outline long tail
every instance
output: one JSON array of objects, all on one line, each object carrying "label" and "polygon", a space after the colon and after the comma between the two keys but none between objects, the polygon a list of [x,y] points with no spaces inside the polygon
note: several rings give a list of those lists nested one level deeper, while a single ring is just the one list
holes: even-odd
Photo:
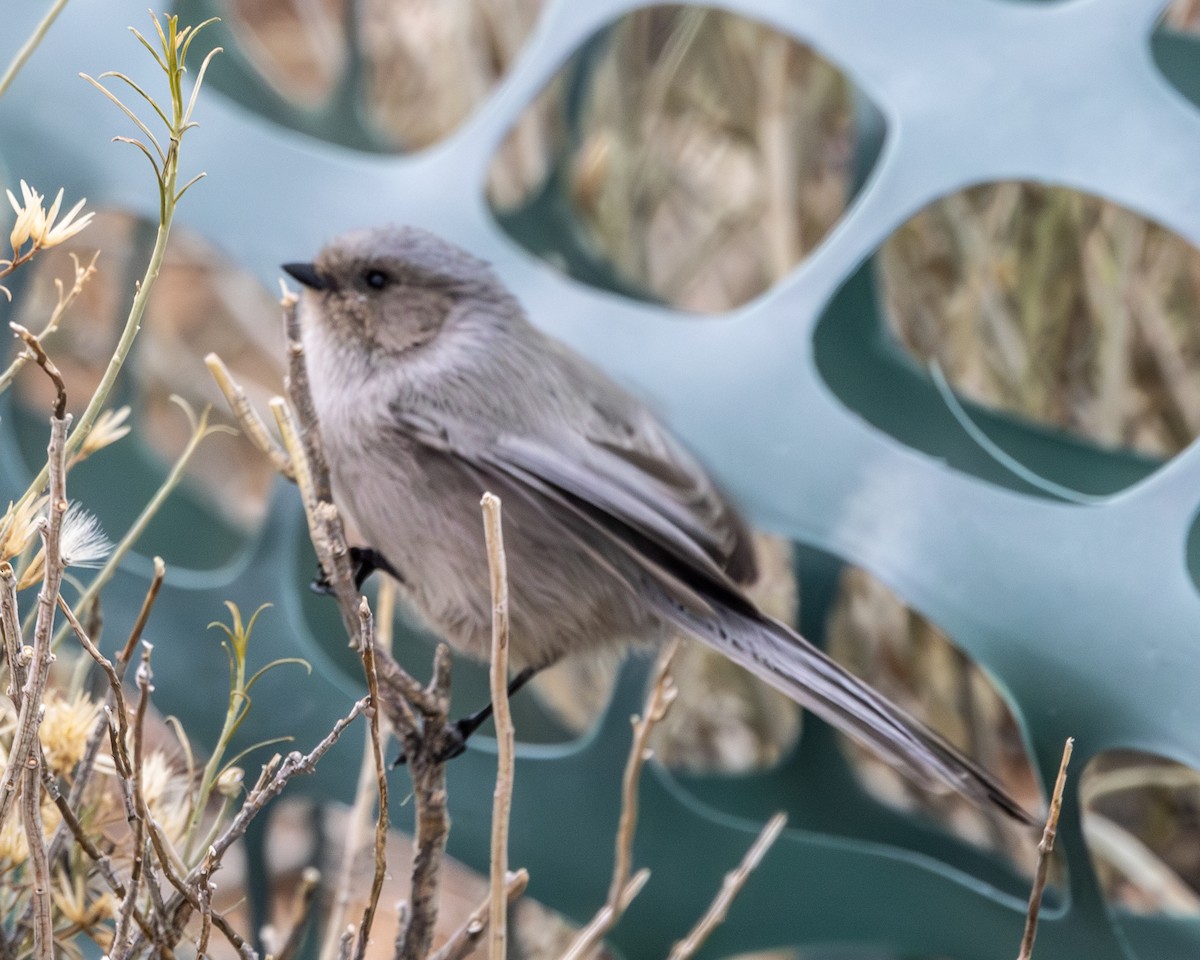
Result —
[{"label": "long tail", "polygon": [[916,782],[938,791],[954,790],[982,807],[995,806],[1017,821],[1031,825],[1038,822],[992,776],[937,733],[882,696],[788,626],[755,610],[740,611],[714,604],[710,617],[669,602],[664,611],[667,619],[733,660],[840,730],[853,737]]}]

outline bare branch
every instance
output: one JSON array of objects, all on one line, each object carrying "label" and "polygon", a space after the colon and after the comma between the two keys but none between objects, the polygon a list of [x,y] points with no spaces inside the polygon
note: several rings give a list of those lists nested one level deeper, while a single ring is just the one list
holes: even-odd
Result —
[{"label": "bare branch", "polygon": [[634,735],[622,782],[622,805],[615,845],[613,874],[606,902],[592,919],[575,937],[562,960],[578,960],[586,955],[614,926],[629,904],[649,878],[649,870],[642,870],[631,878],[632,850],[638,815],[638,789],[643,765],[650,755],[648,744],[653,727],[663,719],[678,694],[670,678],[670,667],[679,646],[679,639],[673,639],[661,652],[656,664],[654,682],[645,704],[642,717],[633,717]]},{"label": "bare branch", "polygon": [[443,711],[426,715],[419,736],[415,731],[397,726],[405,745],[407,764],[413,781],[416,812],[409,918],[404,931],[402,957],[426,957],[430,950],[438,913],[441,864],[450,827],[445,782],[445,747],[448,741],[448,716],[450,673],[450,648],[441,643],[435,653],[434,674],[424,693],[429,702],[443,705]]},{"label": "bare branch", "polygon": [[[257,782],[233,820],[211,844],[204,862],[192,869],[180,882],[190,886],[206,871],[211,874],[232,845],[243,838],[250,824],[269,802],[279,795],[293,776],[302,773],[312,773],[320,759],[334,746],[351,723],[368,708],[369,700],[364,698],[356,702],[348,714],[337,721],[329,733],[306,755],[295,750],[282,759],[277,755],[264,765]],[[191,905],[178,889],[166,903],[166,913],[176,916],[176,923],[180,925]],[[144,943],[143,937],[131,943],[131,949],[136,949]],[[213,919],[216,924],[219,916],[213,913]]]},{"label": "bare branch", "polygon": [[34,956],[37,960],[54,960],[54,937],[50,887],[51,881],[49,862],[47,858],[44,830],[40,812],[41,782],[42,771],[40,750],[35,750],[24,771],[22,782],[22,816],[33,882],[30,893],[33,908]]},{"label": "bare branch", "polygon": [[[22,700],[4,772],[0,779],[0,827],[4,823],[16,799],[18,778],[31,762],[41,720],[42,700],[53,656],[50,642],[56,603],[63,573],[60,543],[62,520],[68,507],[65,488],[65,440],[71,417],[51,419],[51,435],[48,447],[48,472],[50,484],[46,520],[43,527],[44,550],[45,554],[43,584],[38,596],[32,655],[22,694]],[[36,790],[40,792],[40,776]]]},{"label": "bare branch", "polygon": [[287,346],[288,368],[285,383],[288,395],[296,409],[301,428],[300,435],[314,481],[313,493],[316,500],[328,502],[332,500],[332,491],[329,477],[329,468],[319,433],[318,419],[312,397],[304,355],[302,335],[297,310],[297,298],[292,293],[286,293],[281,301],[284,317],[284,329]]},{"label": "bare branch", "polygon": [[580,960],[591,955],[594,948],[613,927],[650,878],[650,869],[644,868],[634,874],[616,898],[606,903],[580,931],[560,960]]},{"label": "bare branch", "polygon": [[128,638],[118,657],[118,676],[123,678],[127,666],[140,639],[165,577],[165,564],[161,557],[155,556],[153,561],[154,565],[154,573],[136,620]]},{"label": "bare branch", "polygon": [[288,479],[295,482],[295,475],[290,459],[271,436],[264,422],[250,402],[244,390],[235,380],[223,360],[215,352],[205,356],[205,362],[218,386],[225,397],[232,413],[248,439],[268,458],[275,470]]},{"label": "bare branch", "polygon": [[[428,960],[465,960],[478,944],[487,931],[494,898],[490,891],[487,897],[470,915],[464,924],[455,931],[439,950],[430,956]],[[503,887],[505,901],[507,906],[514,904],[524,892],[528,884],[529,876],[527,870],[521,869],[513,873],[507,874]]]},{"label": "bare branch", "polygon": [[1074,739],[1069,737],[1065,742],[1044,831],[1038,847],[1038,857],[1034,880],[1027,908],[1026,921],[1017,960],[1030,960],[1036,936],[1039,912],[1047,878],[1050,859],[1054,846],[1066,780],[1066,772],[1073,749]]},{"label": "bare branch", "polygon": [[38,337],[21,325],[10,321],[10,327],[25,344],[31,356],[43,370],[54,385],[56,392],[56,397],[53,414],[54,420],[61,420],[65,418],[67,401],[65,384],[60,371],[47,355]]},{"label": "bare branch", "polygon": [[736,869],[727,874],[720,890],[706,913],[684,939],[674,945],[667,960],[686,960],[694,955],[715,928],[724,921],[730,906],[747,881],[751,873],[757,866],[778,837],[786,823],[786,815],[778,812],[765,826]]},{"label": "bare branch", "polygon": [[511,810],[514,769],[514,730],[508,697],[509,603],[507,570],[502,531],[501,500],[491,493],[485,493],[481,502],[484,520],[492,602],[492,634],[490,675],[490,688],[498,746],[497,777],[493,799],[493,814],[490,857],[491,887],[490,926],[488,952],[489,960],[505,960],[507,953],[507,912],[506,879],[508,875],[508,833]]},{"label": "bare branch", "polygon": [[360,604],[361,634],[362,639],[361,652],[371,705],[369,713],[369,747],[375,772],[378,808],[376,824],[374,852],[374,874],[369,897],[360,922],[353,956],[355,960],[362,960],[366,950],[379,899],[387,872],[386,849],[389,824],[387,770],[383,755],[378,677],[375,666],[375,637],[374,624],[367,598],[363,597]]}]

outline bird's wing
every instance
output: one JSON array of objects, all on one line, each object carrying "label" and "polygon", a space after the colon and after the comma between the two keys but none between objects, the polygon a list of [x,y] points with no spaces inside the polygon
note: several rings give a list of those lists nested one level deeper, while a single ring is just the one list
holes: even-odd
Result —
[{"label": "bird's wing", "polygon": [[533,464],[548,478],[587,498],[587,474],[599,485],[619,488],[624,496],[670,523],[672,527],[705,553],[731,580],[742,585],[752,582],[757,575],[753,544],[748,530],[738,514],[712,482],[702,467],[639,404],[619,403],[613,395],[591,396],[582,432],[559,457],[545,445],[540,450],[523,438],[509,441],[517,458]]},{"label": "bird's wing", "polygon": [[1016,819],[1030,823],[1030,817],[988,773],[931,730],[880,695],[786,625],[761,613],[722,567],[711,529],[666,490],[677,489],[638,469],[637,459],[573,435],[553,446],[537,438],[509,434],[485,435],[465,424],[452,424],[398,411],[395,426],[410,439],[445,454],[499,495],[520,497],[630,589],[637,592],[667,620],[692,633],[859,740],[930,788],[953,788],[982,804],[994,804]]},{"label": "bird's wing", "polygon": [[702,468],[643,411],[636,409],[616,411],[604,403],[592,404],[582,430],[556,437],[554,442],[508,433],[486,435],[468,424],[448,422],[441,411],[436,420],[411,411],[395,411],[396,428],[427,446],[447,451],[498,481],[506,477],[519,480],[525,493],[538,493],[537,506],[543,510],[551,503],[574,514],[584,514],[617,540],[643,547],[652,545],[650,552],[694,568],[736,593],[735,585],[750,582],[757,576],[752,539],[742,520],[707,477]]}]

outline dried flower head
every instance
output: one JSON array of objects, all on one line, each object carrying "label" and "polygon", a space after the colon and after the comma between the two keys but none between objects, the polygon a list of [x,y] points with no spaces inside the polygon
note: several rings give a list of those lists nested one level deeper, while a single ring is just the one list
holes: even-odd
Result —
[{"label": "dried flower head", "polygon": [[0,522],[0,560],[10,560],[20,554],[26,547],[36,531],[38,520],[45,507],[46,497],[31,499],[15,506],[11,501],[6,512]]},{"label": "dried flower head", "polygon": [[225,769],[217,779],[215,786],[217,792],[221,795],[227,797],[237,796],[241,791],[244,779],[244,768],[233,766]]},{"label": "dried flower head", "polygon": [[27,243],[32,243],[32,251],[52,247],[76,235],[89,225],[94,216],[94,211],[76,219],[87,199],[82,199],[56,224],[63,197],[63,189],[59,191],[49,210],[44,208],[44,196],[35,192],[23,178],[20,182],[23,201],[19,202],[10,190],[6,191],[9,201],[17,216],[10,238],[14,260],[20,257],[22,249]]},{"label": "dried flower head", "polygon": [[119,440],[128,434],[131,428],[127,423],[131,408],[127,405],[115,410],[106,410],[97,418],[79,450],[75,453],[71,460],[72,466],[91,455]]},{"label": "dried flower head", "polygon": [[69,874],[61,871],[51,891],[53,904],[60,916],[80,930],[90,931],[99,924],[111,919],[114,915],[115,900],[109,891],[97,888],[94,882],[89,884],[83,871],[74,870]]},{"label": "dried flower head", "polygon": [[177,843],[184,835],[190,814],[189,791],[186,776],[164,752],[156,749],[144,758],[142,770],[142,788],[150,813],[172,843]]},{"label": "dried flower head", "polygon": [[112,543],[103,531],[97,518],[76,502],[71,502],[63,521],[60,544],[63,561],[67,566],[96,568],[102,565],[112,548]]},{"label": "dried flower head", "polygon": [[[9,817],[0,828],[0,875],[25,863],[30,856],[24,828],[19,817]],[[62,820],[57,807],[44,795],[39,812],[42,822],[43,833],[49,834],[56,830]],[[0,882],[0,890],[6,890],[6,884]]]},{"label": "dried flower head", "polygon": [[99,712],[99,705],[86,695],[81,693],[69,699],[56,691],[51,691],[44,697],[45,711],[39,734],[47,762],[52,771],[60,775],[68,774],[82,758]]},{"label": "dried flower head", "polygon": [[[97,518],[76,502],[71,502],[63,519],[60,536],[60,556],[66,567],[93,568],[101,566],[112,549],[112,543],[104,533]],[[17,584],[18,589],[25,589],[41,580],[44,575],[44,545],[22,573]]]},{"label": "dried flower head", "polygon": [[28,849],[23,828],[19,817],[9,817],[0,828],[0,875],[23,864],[28,858]]}]

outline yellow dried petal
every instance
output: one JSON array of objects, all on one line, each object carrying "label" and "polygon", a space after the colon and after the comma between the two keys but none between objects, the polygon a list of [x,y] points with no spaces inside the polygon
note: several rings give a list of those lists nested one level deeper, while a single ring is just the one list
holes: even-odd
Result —
[{"label": "yellow dried petal", "polygon": [[39,734],[48,765],[53,772],[60,775],[68,774],[82,758],[99,713],[99,705],[83,693],[69,700],[54,690],[44,697],[45,711]]}]

